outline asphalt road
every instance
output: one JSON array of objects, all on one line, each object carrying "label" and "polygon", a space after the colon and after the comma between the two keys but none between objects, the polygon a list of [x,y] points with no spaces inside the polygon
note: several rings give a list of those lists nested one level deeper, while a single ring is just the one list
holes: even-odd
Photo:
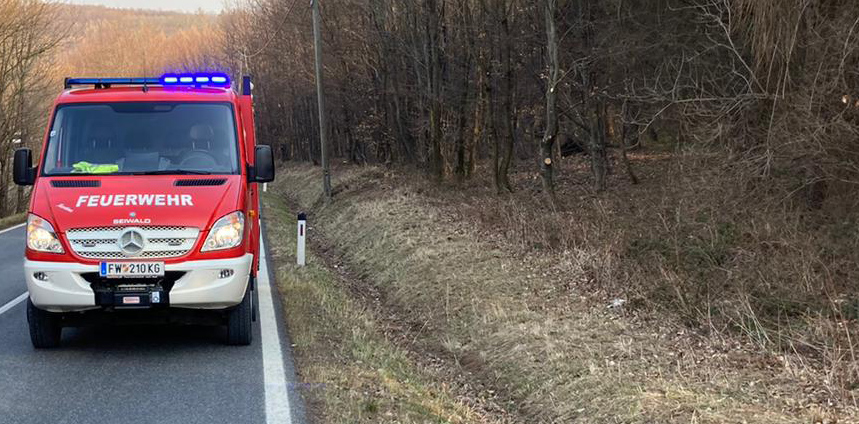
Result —
[{"label": "asphalt road", "polygon": [[31,346],[26,319],[26,302],[15,303],[26,290],[22,268],[24,228],[0,233],[0,312],[0,339],[0,423],[279,423],[305,423],[305,418],[286,333],[279,309],[280,302],[261,274],[259,284],[260,317],[256,323],[253,346],[245,347],[226,346],[222,342],[224,329],[215,327],[168,326],[113,327],[109,325],[78,329],[68,328],[63,331],[62,347],[56,350],[37,351]]}]

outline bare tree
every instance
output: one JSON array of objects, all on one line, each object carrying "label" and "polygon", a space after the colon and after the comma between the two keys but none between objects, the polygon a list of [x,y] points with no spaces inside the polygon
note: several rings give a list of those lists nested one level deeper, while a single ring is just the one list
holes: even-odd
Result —
[{"label": "bare tree", "polygon": [[547,41],[546,55],[548,67],[548,73],[546,95],[546,130],[541,143],[541,163],[542,179],[544,191],[549,195],[551,200],[555,202],[554,171],[554,147],[558,134],[557,90],[560,79],[560,66],[558,56],[558,37],[556,24],[557,0],[544,0],[544,7]]},{"label": "bare tree", "polygon": [[46,59],[64,38],[68,31],[57,24],[57,7],[53,4],[32,0],[0,0],[0,206],[0,217],[25,209],[26,191],[20,188],[15,192],[14,202],[10,201],[11,163],[12,150],[19,147],[32,146],[42,124],[46,98],[48,70]]}]

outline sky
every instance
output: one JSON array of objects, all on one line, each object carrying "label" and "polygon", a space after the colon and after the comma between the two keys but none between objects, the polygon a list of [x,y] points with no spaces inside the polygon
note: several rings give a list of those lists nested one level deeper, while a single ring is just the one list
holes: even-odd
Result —
[{"label": "sky", "polygon": [[200,9],[207,12],[217,13],[223,10],[223,0],[66,0],[70,3],[83,4],[100,5],[119,8],[127,8],[165,10],[187,12],[194,12]]}]

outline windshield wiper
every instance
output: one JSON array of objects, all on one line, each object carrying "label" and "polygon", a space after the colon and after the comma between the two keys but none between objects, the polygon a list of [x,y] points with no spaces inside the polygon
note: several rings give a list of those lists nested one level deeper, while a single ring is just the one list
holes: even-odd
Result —
[{"label": "windshield wiper", "polygon": [[157,171],[133,172],[132,171],[131,175],[212,175],[212,173],[208,171],[182,170],[159,170]]}]

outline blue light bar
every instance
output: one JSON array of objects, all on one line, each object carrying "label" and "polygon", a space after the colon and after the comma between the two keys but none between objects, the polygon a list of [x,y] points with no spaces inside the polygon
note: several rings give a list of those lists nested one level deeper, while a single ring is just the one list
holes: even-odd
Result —
[{"label": "blue light bar", "polygon": [[208,86],[223,87],[227,88],[231,86],[229,75],[222,73],[198,73],[196,74],[166,74],[159,78],[66,78],[65,83],[66,90],[79,85],[90,85],[96,88],[108,88],[114,85],[135,85],[139,86],[156,85],[184,87],[197,87]]},{"label": "blue light bar", "polygon": [[70,78],[65,81],[67,88],[76,85],[137,85],[160,84],[162,80],[150,78]]},{"label": "blue light bar", "polygon": [[197,74],[165,74],[159,81],[160,84],[167,86],[223,86],[227,87],[230,86],[230,79],[226,74],[220,73],[199,73]]}]

